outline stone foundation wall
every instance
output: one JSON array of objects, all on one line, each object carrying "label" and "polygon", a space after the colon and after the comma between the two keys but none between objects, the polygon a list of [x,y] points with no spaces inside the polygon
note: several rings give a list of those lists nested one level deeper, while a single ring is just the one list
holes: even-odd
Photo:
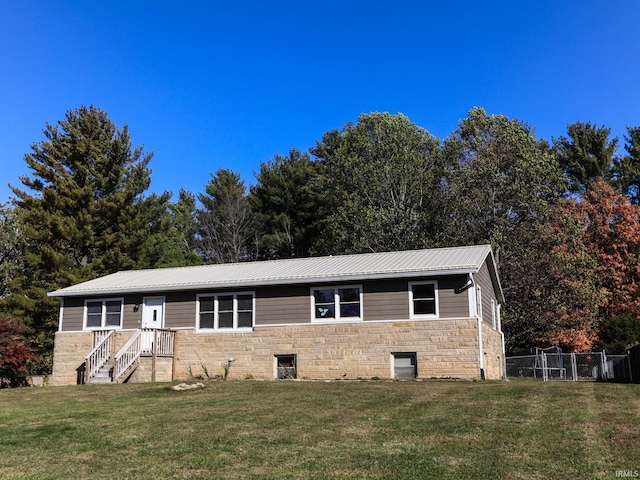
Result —
[{"label": "stone foundation wall", "polygon": [[[128,380],[129,383],[147,383],[152,381],[153,358],[149,356],[140,357],[140,363]],[[155,368],[156,372],[155,382],[168,382],[172,381],[173,367],[173,359],[169,357],[156,357],[156,364]]]},{"label": "stone foundation wall", "polygon": [[491,380],[496,380],[503,379],[504,371],[504,360],[502,348],[502,337],[499,332],[497,332],[483,323],[482,328],[484,364],[485,374],[485,378]]},{"label": "stone foundation wall", "polygon": [[193,330],[178,330],[176,337],[175,380],[187,380],[191,375],[205,378],[204,367],[210,376],[222,375],[228,358],[234,358],[228,378],[275,379],[276,355],[297,355],[297,378],[318,379],[392,378],[392,352],[413,352],[417,354],[418,378],[453,378],[474,379],[480,377],[477,327],[476,319],[463,320],[410,321],[398,322],[367,322],[346,324],[257,327],[253,333],[197,333]]},{"label": "stone foundation wall", "polygon": [[[223,364],[230,358],[234,359],[229,372],[230,379],[273,379],[276,375],[276,355],[297,355],[297,378],[322,379],[393,378],[392,353],[416,353],[418,378],[450,378],[473,379],[480,378],[477,320],[472,319],[454,320],[367,322],[340,324],[317,324],[293,326],[256,327],[253,333],[196,333],[194,329],[176,330],[175,359],[158,357],[156,365],[156,381],[186,380],[199,376],[206,378],[205,367],[210,377],[224,374]],[[91,348],[91,332],[69,333],[56,333],[54,356],[54,368],[51,385],[76,384],[76,369],[84,362],[84,358]],[[486,379],[502,379],[502,351],[500,334],[483,325],[483,343]],[[140,382],[151,381],[151,358],[142,356],[140,365],[130,380]],[[117,332],[116,345],[124,344],[132,332]]]}]

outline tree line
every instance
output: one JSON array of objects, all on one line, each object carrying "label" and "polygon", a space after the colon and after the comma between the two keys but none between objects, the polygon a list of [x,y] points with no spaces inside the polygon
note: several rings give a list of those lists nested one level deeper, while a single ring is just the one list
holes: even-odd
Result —
[{"label": "tree line", "polygon": [[119,128],[101,108],[84,106],[67,112],[64,119],[44,127],[44,139],[34,144],[24,158],[31,174],[20,177],[21,187],[10,185],[15,198],[0,209],[0,317],[18,319],[30,352],[38,352],[40,369],[51,365],[53,334],[57,328],[59,300],[46,297],[47,292],[121,270],[440,247],[490,243],[494,248],[506,300],[502,321],[508,349],[556,343],[571,351],[605,347],[612,353],[640,336],[640,127],[628,127],[622,150],[608,127],[580,122],[568,125],[566,135],[539,140],[528,123],[473,108],[450,135],[440,140],[402,114],[374,113],[360,115],[358,121],[327,132],[306,152],[294,150],[261,163],[254,184],[247,186],[236,171],[218,168],[198,194],[181,190],[175,202],[170,193],[149,194],[152,155],[132,143],[127,125]]}]

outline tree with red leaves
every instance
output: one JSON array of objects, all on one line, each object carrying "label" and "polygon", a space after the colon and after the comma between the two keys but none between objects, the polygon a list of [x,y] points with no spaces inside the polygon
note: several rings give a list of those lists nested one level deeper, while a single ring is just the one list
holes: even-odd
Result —
[{"label": "tree with red leaves", "polygon": [[599,289],[602,296],[600,312],[602,318],[608,319],[616,316],[627,315],[640,319],[640,206],[631,204],[629,199],[618,193],[603,180],[598,180],[579,202],[575,202],[573,206],[574,215],[583,225],[585,242],[589,249],[596,257]]},{"label": "tree with red leaves", "polygon": [[28,345],[25,335],[25,327],[23,323],[16,318],[12,318],[0,317],[0,377],[4,379],[12,387],[25,385],[25,378],[28,373],[31,365],[35,365],[39,360],[35,353],[34,349]]}]

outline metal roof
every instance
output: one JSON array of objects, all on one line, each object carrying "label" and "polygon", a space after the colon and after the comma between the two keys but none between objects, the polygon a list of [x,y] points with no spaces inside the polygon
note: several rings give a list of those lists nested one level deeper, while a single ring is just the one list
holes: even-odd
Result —
[{"label": "metal roof", "polygon": [[[127,271],[123,271],[48,293],[51,297],[69,297],[90,295],[109,295],[129,293],[163,292],[200,289],[250,287],[269,285],[281,285],[320,282],[340,282],[387,278],[432,276],[444,273],[476,273],[489,255],[492,277],[498,281],[490,245],[473,246],[319,257],[185,267]],[[501,290],[498,282],[495,289]]]}]

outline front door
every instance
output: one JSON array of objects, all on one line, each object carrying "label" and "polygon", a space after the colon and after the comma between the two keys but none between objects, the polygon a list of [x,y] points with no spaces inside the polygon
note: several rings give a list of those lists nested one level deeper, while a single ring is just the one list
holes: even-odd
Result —
[{"label": "front door", "polygon": [[[163,328],[164,314],[164,297],[145,297],[144,299],[141,329],[154,329]],[[143,331],[142,336],[142,351],[151,351],[153,347],[154,331]]]}]

